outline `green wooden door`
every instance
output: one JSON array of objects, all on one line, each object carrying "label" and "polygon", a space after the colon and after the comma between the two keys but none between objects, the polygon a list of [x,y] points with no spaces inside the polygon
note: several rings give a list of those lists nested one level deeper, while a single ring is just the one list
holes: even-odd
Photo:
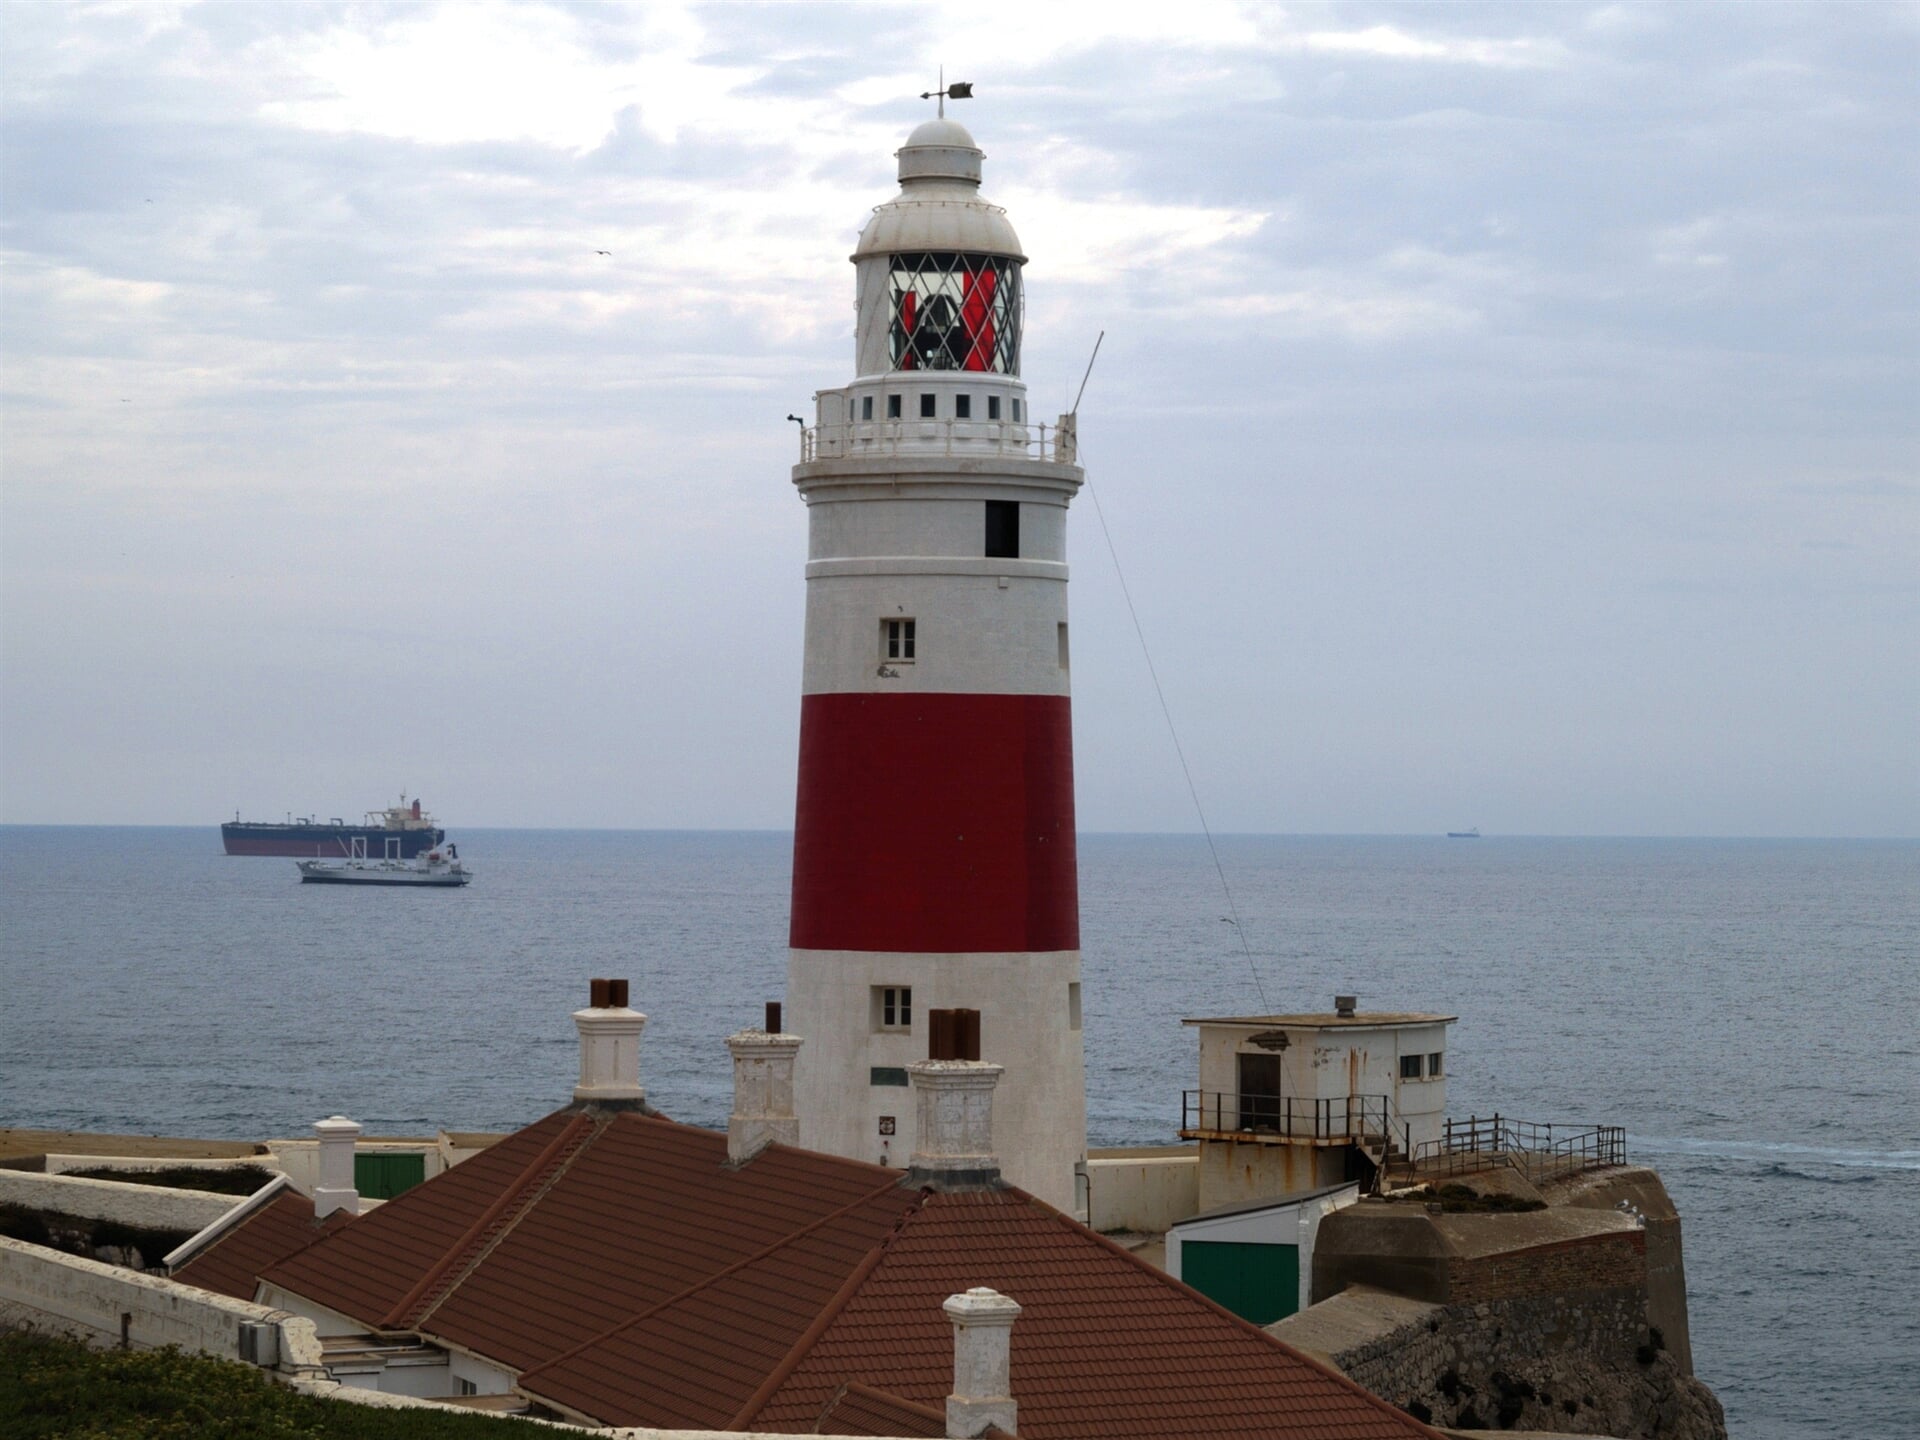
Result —
[{"label": "green wooden door", "polygon": [[424,1155],[417,1153],[382,1154],[361,1152],[355,1155],[355,1188],[362,1197],[373,1199],[390,1199],[421,1183],[424,1179]]},{"label": "green wooden door", "polygon": [[1263,1325],[1292,1314],[1298,1310],[1299,1276],[1298,1247],[1294,1245],[1233,1242],[1184,1241],[1180,1248],[1183,1281],[1248,1321]]}]

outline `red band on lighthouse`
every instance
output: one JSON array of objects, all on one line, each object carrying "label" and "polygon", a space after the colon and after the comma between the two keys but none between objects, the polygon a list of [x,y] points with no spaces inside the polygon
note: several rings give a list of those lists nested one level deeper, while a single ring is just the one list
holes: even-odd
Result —
[{"label": "red band on lighthouse", "polygon": [[1069,700],[1062,695],[810,694],[803,699],[790,944],[797,949],[947,953],[1063,951],[1079,948]]}]

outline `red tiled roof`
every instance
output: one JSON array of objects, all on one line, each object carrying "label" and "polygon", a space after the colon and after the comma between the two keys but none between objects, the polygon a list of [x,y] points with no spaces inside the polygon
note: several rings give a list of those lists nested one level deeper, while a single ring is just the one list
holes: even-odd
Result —
[{"label": "red tiled roof", "polygon": [[898,1171],[776,1144],[738,1168],[728,1165],[725,1136],[635,1112],[560,1111],[267,1269],[263,1278],[368,1325],[441,1339],[517,1370],[523,1391],[599,1424],[812,1432],[829,1412],[907,1436],[943,1409],[952,1381],[952,1328],[940,1308],[947,1296],[980,1284],[1000,1289],[1025,1307],[1012,1337],[1012,1384],[1022,1440],[1294,1436],[1309,1440],[1379,1440],[1435,1433],[1017,1189],[954,1194],[902,1188]]},{"label": "red tiled roof", "polygon": [[171,1276],[178,1281],[249,1302],[255,1297],[257,1277],[265,1269],[347,1223],[352,1217],[343,1211],[336,1211],[323,1221],[315,1221],[311,1200],[290,1189],[282,1189],[251,1215],[220,1236]]},{"label": "red tiled roof", "polygon": [[952,1383],[953,1328],[940,1309],[947,1296],[981,1284],[1009,1295],[1023,1306],[1011,1340],[1011,1384],[1022,1440],[1089,1435],[1164,1440],[1180,1437],[1313,1437],[1317,1440],[1371,1440],[1434,1434],[1409,1417],[1020,1191],[934,1194],[885,1246],[885,1254],[756,1414],[743,1418],[754,1430],[792,1432],[808,1429],[841,1383],[859,1379],[924,1405],[942,1405]]},{"label": "red tiled roof", "polygon": [[[840,1385],[812,1428],[818,1434],[895,1437],[932,1437],[941,1440],[947,1435],[944,1410],[914,1403],[858,1382]],[[986,1437],[999,1437],[1006,1434],[995,1425],[987,1430]]]}]

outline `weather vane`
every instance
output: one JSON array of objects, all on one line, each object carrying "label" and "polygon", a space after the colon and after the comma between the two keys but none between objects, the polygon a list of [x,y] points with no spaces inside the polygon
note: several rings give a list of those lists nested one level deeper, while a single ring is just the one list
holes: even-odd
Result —
[{"label": "weather vane", "polygon": [[948,98],[958,99],[973,98],[973,87],[971,82],[958,82],[948,85],[944,80],[944,66],[940,70],[940,86],[935,91],[923,92],[918,98],[937,98],[939,102],[938,115],[944,119],[944,101]]}]

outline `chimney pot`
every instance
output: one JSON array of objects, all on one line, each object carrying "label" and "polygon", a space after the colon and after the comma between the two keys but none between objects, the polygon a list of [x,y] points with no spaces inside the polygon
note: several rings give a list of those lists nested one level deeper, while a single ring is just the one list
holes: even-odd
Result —
[{"label": "chimney pot", "polygon": [[341,1115],[335,1115],[315,1123],[314,1129],[318,1140],[318,1174],[313,1196],[314,1214],[317,1220],[342,1209],[351,1215],[359,1214],[359,1198],[356,1187],[354,1158],[356,1142],[362,1131],[361,1125]]},{"label": "chimney pot", "polygon": [[1010,1433],[1016,1430],[1017,1406],[1010,1393],[1010,1331],[1023,1308],[1011,1298],[982,1286],[948,1297],[942,1308],[954,1327],[954,1390],[947,1398],[947,1436],[955,1440],[972,1440],[994,1425]]},{"label": "chimney pot", "polygon": [[1336,1015],[1343,1017],[1351,1017],[1355,1014],[1357,1003],[1357,997],[1350,995],[1336,995],[1335,1000],[1335,1007]]},{"label": "chimney pot", "polygon": [[779,1034],[782,1030],[782,1003],[778,1001],[768,1001],[765,1005],[765,1017],[764,1030],[769,1034]]},{"label": "chimney pot", "polygon": [[[799,1128],[794,1103],[794,1073],[801,1037],[777,1032],[747,1029],[726,1038],[734,1066],[734,1103],[728,1126],[728,1164],[741,1166],[770,1144],[799,1145]],[[768,1021],[778,1024],[778,1003],[768,1005]]]},{"label": "chimney pot", "polygon": [[941,1061],[978,1061],[980,1057],[980,1015],[978,1010],[962,1009],[936,1009],[928,1011],[929,1031],[929,1059]]},{"label": "chimney pot", "polygon": [[640,1081],[639,1050],[641,1034],[648,1017],[627,1007],[628,990],[627,981],[596,978],[590,984],[590,1007],[574,1012],[573,1019],[580,1036],[580,1075],[573,1093],[576,1102],[608,1104],[626,1108],[643,1105],[646,1091]]},{"label": "chimney pot", "polygon": [[992,1105],[994,1089],[1004,1071],[1001,1065],[978,1061],[928,1060],[907,1066],[916,1099],[917,1143],[909,1162],[909,1180],[950,1189],[990,1188],[1000,1185],[1000,1164],[993,1150]]}]

